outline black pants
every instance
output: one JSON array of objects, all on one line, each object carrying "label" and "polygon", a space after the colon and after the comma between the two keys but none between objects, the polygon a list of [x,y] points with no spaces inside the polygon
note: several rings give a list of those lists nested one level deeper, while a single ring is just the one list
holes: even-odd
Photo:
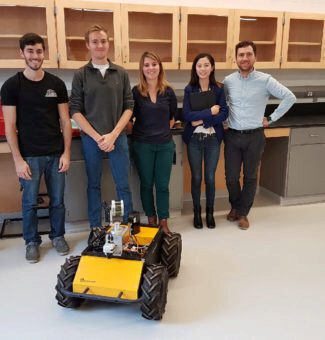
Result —
[{"label": "black pants", "polygon": [[[247,216],[253,203],[256,191],[257,183],[257,170],[264,150],[265,140],[264,130],[260,129],[250,133],[242,133],[231,130],[228,130],[225,134],[225,166],[226,182],[229,195],[229,201],[232,208],[237,210],[238,214],[242,216]],[[243,165],[243,187],[241,188],[239,179],[242,165]]]}]

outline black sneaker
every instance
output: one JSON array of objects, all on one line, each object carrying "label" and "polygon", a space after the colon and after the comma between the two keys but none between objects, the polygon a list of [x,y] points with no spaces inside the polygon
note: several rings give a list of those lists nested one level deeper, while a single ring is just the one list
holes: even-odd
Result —
[{"label": "black sneaker", "polygon": [[30,242],[26,247],[26,260],[30,263],[36,263],[40,260],[39,244],[38,244],[34,242]]},{"label": "black sneaker", "polygon": [[54,248],[55,248],[59,255],[67,255],[69,251],[69,247],[64,237],[62,235],[61,237],[57,237],[52,240],[52,244]]}]

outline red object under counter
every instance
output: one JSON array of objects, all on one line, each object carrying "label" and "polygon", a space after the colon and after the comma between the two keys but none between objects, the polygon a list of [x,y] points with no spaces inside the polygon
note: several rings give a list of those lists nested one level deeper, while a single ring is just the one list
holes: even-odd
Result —
[{"label": "red object under counter", "polygon": [[0,104],[0,136],[5,136],[5,128],[3,114],[1,105],[1,101]]}]

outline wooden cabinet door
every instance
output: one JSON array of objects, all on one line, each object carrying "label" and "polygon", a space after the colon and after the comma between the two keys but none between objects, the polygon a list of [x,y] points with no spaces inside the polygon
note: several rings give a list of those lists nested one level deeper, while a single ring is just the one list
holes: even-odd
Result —
[{"label": "wooden cabinet door", "polygon": [[226,69],[231,67],[231,54],[233,34],[233,17],[234,11],[226,9],[193,8],[189,7],[181,7],[181,27],[180,50],[180,69],[191,69],[192,63],[196,55],[202,52],[208,52],[215,58],[217,69]]},{"label": "wooden cabinet door", "polygon": [[78,0],[72,0],[68,1],[62,0],[56,0],[57,12],[57,32],[59,56],[59,68],[71,68],[73,69],[81,67],[89,61],[90,55],[86,47],[84,35],[88,28],[95,24],[101,25],[108,30],[110,47],[109,52],[109,59],[116,64],[121,64],[121,52],[120,9],[120,4],[103,3]]},{"label": "wooden cabinet door", "polygon": [[139,5],[121,4],[122,14],[122,26],[123,66],[128,69],[138,69],[141,55],[146,51],[152,51],[157,53],[162,60],[165,69],[178,69],[179,41],[179,7],[165,6],[155,6]]},{"label": "wooden cabinet door", "polygon": [[[235,45],[240,41],[245,40],[251,40],[257,45],[257,55],[256,68],[280,68],[280,63],[283,21],[283,13],[281,12],[262,11],[242,10],[235,10],[235,22],[233,46],[234,46],[233,53],[235,54]],[[235,55],[233,56],[234,60],[232,66],[233,68],[237,68],[235,61]]]},{"label": "wooden cabinet door", "polygon": [[285,13],[285,22],[283,36],[282,68],[321,68],[325,66],[324,39],[324,26],[325,14],[314,14],[292,13]]},{"label": "wooden cabinet door", "polygon": [[53,0],[32,0],[28,1],[20,0],[0,0],[0,15],[1,19],[0,32],[0,68],[23,68],[25,64],[24,60],[20,57],[19,50],[19,40],[25,33],[32,32],[36,33],[44,38],[46,47],[43,67],[55,68],[58,66],[57,59],[57,54],[55,28],[54,4]]}]

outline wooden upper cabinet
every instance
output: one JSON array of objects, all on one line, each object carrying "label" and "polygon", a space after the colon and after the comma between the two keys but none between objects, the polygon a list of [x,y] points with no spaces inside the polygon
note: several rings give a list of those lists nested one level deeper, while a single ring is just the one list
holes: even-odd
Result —
[{"label": "wooden upper cabinet", "polygon": [[233,17],[234,11],[226,9],[216,9],[181,7],[181,27],[180,50],[180,69],[190,69],[193,61],[196,55],[203,52],[207,52],[214,56],[217,69],[226,69],[231,67],[231,53],[233,33]]},{"label": "wooden upper cabinet", "polygon": [[323,68],[325,65],[325,60],[324,51],[325,47],[324,42],[324,26],[325,14],[286,13],[285,14],[285,21],[283,37],[283,50],[282,55],[283,57],[282,68]]},{"label": "wooden upper cabinet", "polygon": [[101,25],[108,30],[109,38],[109,57],[114,63],[121,64],[122,62],[121,55],[120,4],[114,4],[102,2],[95,2],[75,0],[56,0],[57,12],[57,32],[59,56],[59,66],[62,68],[79,68],[86,64],[90,59],[90,55],[85,43],[85,33],[89,27],[95,24]]},{"label": "wooden upper cabinet", "polygon": [[178,69],[179,41],[179,7],[165,6],[156,6],[121,4],[122,16],[122,42],[123,66],[128,69],[138,69],[141,55],[146,51],[153,51],[159,55],[163,63],[165,69]]},{"label": "wooden upper cabinet", "polygon": [[19,48],[19,40],[25,33],[32,32],[36,33],[43,37],[45,41],[45,59],[42,67],[56,68],[58,66],[57,59],[54,12],[54,4],[53,0],[32,0],[28,1],[22,0],[0,0],[0,16],[1,20],[0,29],[0,68],[23,68],[25,64],[24,60],[20,57]]},{"label": "wooden upper cabinet", "polygon": [[[235,46],[239,41],[246,40],[253,40],[257,47],[257,55],[256,68],[280,68],[281,47],[283,23],[283,13],[281,12],[264,11],[242,10],[235,10],[235,25],[234,29],[233,54],[235,53]],[[235,55],[234,56],[233,68],[237,68],[235,61]]]}]

